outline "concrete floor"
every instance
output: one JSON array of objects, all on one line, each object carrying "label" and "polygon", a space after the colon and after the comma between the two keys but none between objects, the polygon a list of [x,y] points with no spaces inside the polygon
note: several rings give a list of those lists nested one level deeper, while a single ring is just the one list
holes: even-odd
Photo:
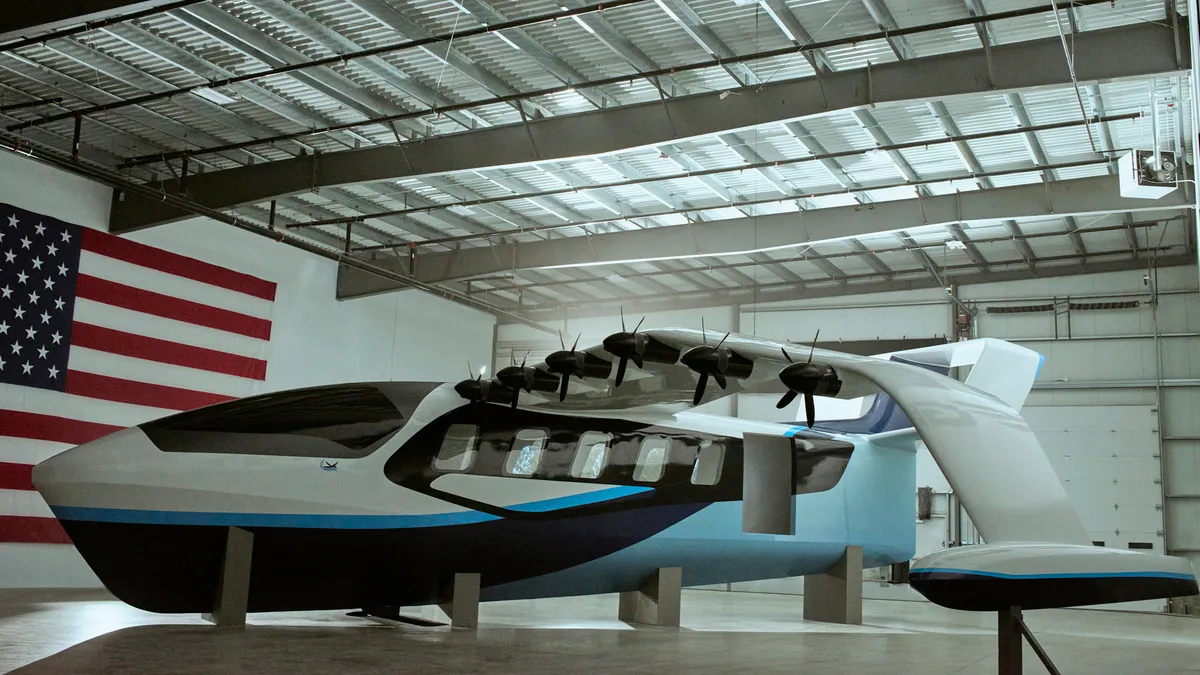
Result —
[{"label": "concrete floor", "polygon": [[[559,674],[566,672],[609,673],[802,673],[806,675],[877,672],[898,675],[983,675],[997,672],[993,616],[944,610],[928,603],[870,600],[864,603],[864,626],[849,627],[801,621],[801,599],[796,596],[685,590],[681,629],[637,628],[616,621],[617,596],[495,603],[483,605],[479,632],[409,626],[389,627],[331,612],[252,615],[248,629],[217,629],[194,616],[155,615],[135,610],[98,591],[23,591],[0,591],[0,674],[14,670],[24,675],[106,673],[172,673],[189,674],[251,672],[263,675],[353,671],[356,675],[420,673]],[[1046,610],[1026,613],[1027,621],[1064,674],[1124,673],[1157,674],[1200,673],[1200,620],[1190,617],[1080,610]],[[1025,673],[1045,673],[1027,647]]]}]

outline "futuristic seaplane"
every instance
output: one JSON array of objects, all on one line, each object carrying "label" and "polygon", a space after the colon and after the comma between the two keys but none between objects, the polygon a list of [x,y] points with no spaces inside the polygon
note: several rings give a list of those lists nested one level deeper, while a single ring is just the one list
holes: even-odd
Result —
[{"label": "futuristic seaplane", "polygon": [[[1042,361],[1036,352],[988,338],[870,358],[758,338],[685,329],[624,330],[597,345],[556,351],[540,363],[516,365],[457,383],[387,382],[337,385],[267,394],[186,412],[129,428],[58,455],[35,467],[33,481],[92,568],[117,598],[155,613],[210,611],[231,526],[254,533],[248,611],[397,607],[443,602],[455,573],[479,574],[482,601],[632,591],[660,568],[681,567],[684,586],[825,573],[850,546],[860,546],[866,568],[909,560],[914,553],[915,453],[925,442],[987,543],[937,552],[913,563],[910,583],[937,604],[970,611],[1069,606],[1196,594],[1197,581],[1186,559],[1094,547],[1035,437],[1018,413]],[[804,423],[782,424],[699,414],[689,408],[733,393],[783,391],[780,408],[803,396]],[[814,396],[865,399],[858,419],[816,421]],[[783,475],[783,500],[754,491]],[[965,382],[947,375],[952,368],[970,365]],[[753,514],[766,504],[785,505],[781,513]]]}]

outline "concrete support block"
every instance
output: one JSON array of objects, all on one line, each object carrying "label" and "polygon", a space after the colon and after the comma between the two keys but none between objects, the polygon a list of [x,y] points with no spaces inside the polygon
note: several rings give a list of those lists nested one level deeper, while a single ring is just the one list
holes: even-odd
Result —
[{"label": "concrete support block", "polygon": [[480,573],[456,573],[454,576],[450,602],[441,604],[441,609],[449,616],[451,628],[474,629],[478,627],[481,580]]},{"label": "concrete support block", "polygon": [[663,626],[679,626],[681,613],[682,568],[676,567],[658,569],[640,590],[621,592],[619,602],[619,620],[629,623]]},{"label": "concrete support block", "polygon": [[222,627],[245,627],[247,611],[253,548],[253,533],[238,527],[228,527],[225,551],[212,612],[202,617]]},{"label": "concrete support block", "polygon": [[862,575],[863,569],[862,550],[861,546],[848,546],[839,562],[824,574],[804,576],[803,615],[805,620],[821,621],[835,623],[860,625],[862,621]]}]

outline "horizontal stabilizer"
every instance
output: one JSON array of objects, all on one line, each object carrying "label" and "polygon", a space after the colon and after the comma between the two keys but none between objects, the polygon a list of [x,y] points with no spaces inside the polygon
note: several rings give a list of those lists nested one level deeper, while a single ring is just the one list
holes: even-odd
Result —
[{"label": "horizontal stabilizer", "polygon": [[1080,606],[1193,595],[1200,592],[1190,562],[1183,558],[1085,545],[1041,543],[977,544],[943,550],[914,561],[909,577],[911,586],[937,604],[954,609],[974,611],[1002,611],[1014,606],[1030,609]]}]

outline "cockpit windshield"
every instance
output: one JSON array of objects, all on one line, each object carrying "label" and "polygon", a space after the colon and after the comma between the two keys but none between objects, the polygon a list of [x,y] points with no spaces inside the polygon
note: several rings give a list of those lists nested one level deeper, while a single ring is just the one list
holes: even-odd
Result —
[{"label": "cockpit windshield", "polygon": [[362,457],[370,453],[379,442],[403,428],[416,405],[437,385],[433,383],[380,383],[335,385],[260,395],[182,413],[142,425],[143,431],[164,451],[328,457]]}]

